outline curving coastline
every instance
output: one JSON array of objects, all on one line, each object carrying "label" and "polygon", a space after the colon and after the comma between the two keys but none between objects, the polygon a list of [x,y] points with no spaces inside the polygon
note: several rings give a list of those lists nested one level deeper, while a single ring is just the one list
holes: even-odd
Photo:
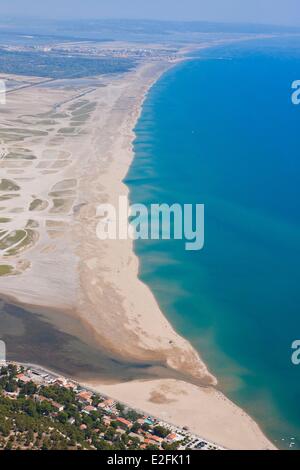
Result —
[{"label": "curving coastline", "polygon": [[[71,164],[59,174],[59,181],[76,180],[77,184],[73,210],[59,215],[64,225],[61,236],[50,238],[41,230],[39,238],[26,254],[27,268],[18,276],[1,277],[0,291],[17,299],[18,303],[31,305],[38,314],[38,308],[50,306],[58,311],[63,310],[67,317],[63,320],[57,314],[48,317],[61,331],[71,332],[125,360],[160,365],[179,374],[174,379],[167,375],[159,380],[131,381],[123,383],[106,384],[91,377],[90,383],[115,397],[168,419],[172,422],[189,426],[193,430],[229,448],[274,448],[251,418],[214,388],[217,382],[188,341],[178,335],[164,316],[149,288],[138,279],[139,264],[131,240],[101,241],[96,237],[96,226],[99,220],[96,214],[97,205],[103,202],[116,204],[120,195],[128,196],[128,189],[123,182],[133,158],[134,127],[140,115],[143,102],[150,87],[172,64],[166,62],[145,64],[133,71],[89,92],[88,98],[95,106],[91,119],[84,127],[79,139],[72,140],[64,134],[64,142],[72,156]],[[40,106],[53,107],[53,101],[61,99],[59,91],[55,93],[43,89],[44,99]],[[54,176],[44,175],[40,192],[45,195],[57,181]],[[64,103],[60,105],[62,113],[70,105]],[[75,320],[80,322],[75,331],[71,323]],[[26,90],[28,101],[32,96],[32,90]]]},{"label": "curving coastline", "polygon": [[[178,335],[163,315],[150,289],[138,279],[139,261],[133,251],[133,245],[131,241],[108,242],[101,261],[107,273],[106,280],[115,286],[117,293],[121,295],[126,321],[126,340],[133,339],[130,343],[122,343],[119,355],[133,356],[149,360],[157,357],[164,360],[171,367],[185,373],[186,377],[185,382],[181,379],[137,380],[129,382],[109,385],[93,381],[87,382],[93,386],[108,393],[117,399],[121,399],[130,404],[135,403],[139,406],[174,423],[187,426],[192,430],[206,436],[228,448],[239,449],[276,449],[264,435],[256,423],[241,409],[235,405],[216,389],[217,379],[212,376],[194,348],[183,338]],[[148,82],[146,88],[136,100],[136,104],[123,129],[125,141],[119,140],[119,151],[111,150],[119,158],[113,159],[106,179],[102,183],[107,188],[111,187],[111,178],[116,182],[117,176],[118,188],[115,183],[108,199],[116,203],[116,196],[121,194],[128,196],[128,189],[122,182],[133,158],[133,141],[135,137],[133,130],[142,110],[142,106],[147,93],[153,84],[170,65],[168,64],[158,71],[152,70],[153,76]],[[103,319],[111,326],[117,327],[115,321],[120,321],[118,317]],[[142,72],[147,72],[148,65]],[[120,159],[121,154],[125,157]]]}]

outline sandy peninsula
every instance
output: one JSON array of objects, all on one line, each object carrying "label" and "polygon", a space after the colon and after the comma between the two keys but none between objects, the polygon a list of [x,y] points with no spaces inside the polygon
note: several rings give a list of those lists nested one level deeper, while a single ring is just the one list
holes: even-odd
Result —
[{"label": "sandy peninsula", "polygon": [[[31,306],[39,315],[39,307],[50,306],[58,312],[63,310],[64,316],[56,315],[48,318],[57,328],[106,349],[116,358],[161,368],[160,377],[152,380],[108,383],[104,380],[91,378],[89,383],[120,400],[166,419],[175,424],[188,426],[192,430],[219,444],[232,449],[257,449],[274,448],[252,419],[216,390],[217,382],[190,343],[176,333],[161,311],[151,291],[138,278],[139,265],[131,240],[100,241],[96,235],[98,205],[107,202],[117,205],[119,195],[128,197],[128,189],[123,182],[133,158],[134,128],[149,87],[174,63],[163,60],[144,63],[126,74],[72,82],[63,80],[47,82],[34,81],[26,87],[9,91],[7,106],[1,110],[0,150],[1,185],[0,189],[1,209],[0,246],[1,258],[0,296],[13,299],[19,304]],[[74,328],[74,319],[80,327]]]}]

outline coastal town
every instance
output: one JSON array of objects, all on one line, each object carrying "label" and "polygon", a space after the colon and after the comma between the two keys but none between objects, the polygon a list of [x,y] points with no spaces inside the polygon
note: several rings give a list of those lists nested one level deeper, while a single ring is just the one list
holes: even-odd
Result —
[{"label": "coastal town", "polygon": [[180,428],[141,411],[132,409],[110,397],[95,392],[91,389],[82,386],[74,381],[45,370],[40,367],[10,362],[1,366],[0,373],[0,449],[39,450],[64,449],[77,450],[221,450],[224,449],[192,433],[186,428]]}]

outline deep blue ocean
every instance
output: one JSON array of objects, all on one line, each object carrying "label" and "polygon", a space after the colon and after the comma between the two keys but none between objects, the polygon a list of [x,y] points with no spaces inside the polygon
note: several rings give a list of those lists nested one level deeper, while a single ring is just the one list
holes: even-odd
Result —
[{"label": "deep blue ocean", "polygon": [[126,180],[130,190],[131,203],[205,203],[205,245],[202,251],[185,251],[183,241],[136,241],[135,248],[141,262],[140,277],[152,289],[163,311],[178,332],[190,340],[219,381],[220,389],[250,414],[277,445],[284,448],[300,448],[300,367],[291,363],[291,343],[300,337],[300,198],[300,107],[291,103],[291,83],[300,78],[300,39],[285,38],[247,42],[197,52],[190,61],[178,65],[163,75],[150,91],[136,128],[135,158]]}]

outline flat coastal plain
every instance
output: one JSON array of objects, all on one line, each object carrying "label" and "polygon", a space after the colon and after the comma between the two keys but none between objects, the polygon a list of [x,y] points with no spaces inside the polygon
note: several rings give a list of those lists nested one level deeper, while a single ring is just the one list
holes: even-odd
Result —
[{"label": "flat coastal plain", "polygon": [[[123,74],[73,80],[51,80],[13,76],[0,76],[14,85],[8,90],[6,106],[1,106],[0,149],[0,248],[1,252],[0,273],[0,297],[18,305],[27,306],[39,315],[39,310],[52,307],[47,320],[59,330],[78,337],[95,347],[102,347],[116,360],[128,361],[150,369],[151,375],[148,380],[109,381],[102,377],[85,377],[85,382],[122,401],[179,425],[184,426],[225,447],[236,449],[273,449],[274,447],[251,418],[217,390],[217,380],[208,370],[196,351],[187,341],[176,333],[161,311],[151,291],[138,278],[138,260],[134,253],[132,240],[100,240],[95,232],[101,219],[97,214],[99,204],[110,203],[117,207],[119,196],[128,197],[128,189],[123,182],[133,158],[134,128],[149,88],[173,63],[166,60],[141,63],[137,68]],[[47,362],[42,356],[37,362]]]}]

